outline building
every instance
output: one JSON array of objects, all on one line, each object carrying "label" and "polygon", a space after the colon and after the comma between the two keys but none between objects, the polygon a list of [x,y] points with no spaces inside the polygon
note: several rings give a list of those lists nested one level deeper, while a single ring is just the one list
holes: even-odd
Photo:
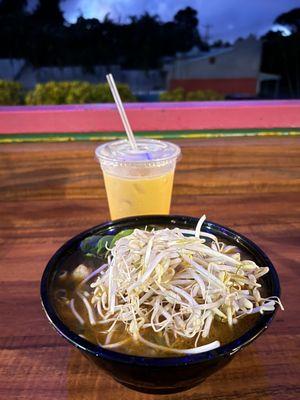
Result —
[{"label": "building", "polygon": [[35,68],[28,62],[23,59],[0,59],[0,79],[13,80],[20,82],[26,90],[32,89],[37,83],[44,83],[50,81],[85,81],[93,83],[106,82],[105,74],[112,72],[117,82],[128,84],[133,92],[140,100],[149,101],[158,100],[160,92],[180,87],[187,91],[204,90],[212,90],[232,98],[254,97],[260,94],[268,98],[277,98],[278,91],[279,76],[260,72],[262,43],[251,35],[250,38],[237,40],[231,47],[215,48],[205,52],[195,48],[188,52],[178,54],[174,57],[168,57],[163,60],[163,68],[148,71],[138,70],[124,70],[118,65],[105,66],[97,64],[88,70],[81,66],[67,66],[63,67],[49,66]]},{"label": "building", "polygon": [[0,79],[12,81],[17,80],[19,72],[25,67],[26,61],[23,59],[0,59]]},{"label": "building", "polygon": [[187,91],[204,90],[213,90],[226,96],[231,95],[256,96],[260,91],[261,84],[265,79],[277,82],[280,78],[275,75],[260,74],[261,52],[262,49],[261,42],[251,35],[246,40],[240,39],[235,42],[233,46],[213,49],[207,52],[202,52],[196,49],[192,49],[190,53],[178,54],[164,65],[167,73],[167,85],[168,89],[172,89],[180,87]]},{"label": "building", "polygon": [[135,95],[140,96],[146,95],[154,91],[165,89],[165,74],[160,70],[150,70],[146,71],[140,70],[124,70],[118,65],[105,66],[101,65],[94,65],[91,70],[87,70],[83,67],[79,66],[68,66],[62,67],[50,66],[35,68],[28,62],[23,59],[0,59],[0,79],[17,81],[21,83],[26,90],[30,90],[38,83],[45,83],[51,81],[86,81],[92,83],[106,82],[106,74],[112,73],[117,82],[128,84]]}]

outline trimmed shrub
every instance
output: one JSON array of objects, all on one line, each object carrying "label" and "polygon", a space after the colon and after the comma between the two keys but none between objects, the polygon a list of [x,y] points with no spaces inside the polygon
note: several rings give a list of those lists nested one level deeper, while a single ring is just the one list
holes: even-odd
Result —
[{"label": "trimmed shrub", "polygon": [[184,101],[185,99],[185,93],[183,89],[179,87],[175,89],[161,93],[159,97],[160,101]]},{"label": "trimmed shrub", "polygon": [[17,105],[22,104],[23,100],[23,89],[21,84],[17,82],[11,81],[0,80],[0,105]]},{"label": "trimmed shrub", "polygon": [[186,100],[189,101],[207,101],[222,100],[224,99],[224,95],[212,90],[196,90],[198,91],[193,91],[186,93]]},{"label": "trimmed shrub", "polygon": [[201,90],[186,92],[181,88],[178,88],[165,92],[160,95],[160,101],[205,101],[222,100],[224,99],[224,95],[212,90]]},{"label": "trimmed shrub", "polygon": [[28,92],[25,98],[25,103],[28,105],[33,105],[54,104],[64,104],[65,102],[66,94],[69,89],[69,82],[62,82],[58,83],[54,82],[48,82],[44,84],[37,84],[33,90]]},{"label": "trimmed shrub", "polygon": [[[49,82],[42,84],[37,84],[35,88],[26,95],[25,101],[27,105],[52,104],[73,104],[96,103],[104,103],[113,102],[113,98],[110,92],[108,84],[98,83],[100,84],[92,84],[88,82],[74,81],[69,82]],[[117,85],[122,100],[126,102],[135,101],[136,99],[133,95],[128,85],[122,84]]]}]

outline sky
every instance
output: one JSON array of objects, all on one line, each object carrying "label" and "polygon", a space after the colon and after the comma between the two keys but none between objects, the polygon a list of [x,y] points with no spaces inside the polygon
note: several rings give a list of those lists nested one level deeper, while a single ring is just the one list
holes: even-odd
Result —
[{"label": "sky", "polygon": [[180,9],[190,6],[197,10],[200,21],[200,33],[205,34],[206,30],[205,25],[210,25],[209,30],[210,42],[220,39],[231,42],[240,37],[246,37],[250,34],[254,34],[260,36],[272,28],[274,19],[282,13],[300,6],[300,0],[62,0],[61,5],[65,18],[70,22],[75,22],[81,13],[85,18],[97,18],[101,20],[108,13],[113,20],[126,22],[129,15],[140,15],[147,11],[152,14],[158,14],[163,21],[171,20],[176,12]]}]

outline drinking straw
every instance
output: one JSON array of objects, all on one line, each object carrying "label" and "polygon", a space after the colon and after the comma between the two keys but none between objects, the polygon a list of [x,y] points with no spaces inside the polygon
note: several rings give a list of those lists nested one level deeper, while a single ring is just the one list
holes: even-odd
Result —
[{"label": "drinking straw", "polygon": [[124,108],[117,88],[113,77],[112,74],[107,74],[106,77],[115,102],[120,115],[122,121],[129,141],[131,145],[132,149],[137,150],[137,144],[129,122]]}]

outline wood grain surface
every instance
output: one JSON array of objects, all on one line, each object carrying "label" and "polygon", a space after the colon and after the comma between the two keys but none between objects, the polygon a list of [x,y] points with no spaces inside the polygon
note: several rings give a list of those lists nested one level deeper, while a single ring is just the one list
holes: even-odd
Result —
[{"label": "wood grain surface", "polygon": [[[27,399],[79,399],[93,400],[132,399],[137,400],[154,399],[155,395],[145,395],[126,389],[92,365],[75,349],[56,334],[49,325],[41,309],[39,297],[39,281],[46,262],[57,248],[72,235],[109,219],[102,176],[93,155],[96,143],[45,143],[41,144],[2,145],[0,149],[0,400]],[[281,282],[285,312],[278,312],[275,320],[265,334],[235,357],[231,364],[208,379],[200,386],[181,394],[161,396],[163,400],[223,400],[227,399],[262,400],[295,400],[300,398],[299,374],[300,370],[300,306],[299,271],[300,211],[300,138],[259,138],[184,140],[178,142],[184,152],[176,174],[172,209],[172,213],[199,216],[205,213],[209,219],[234,228],[254,241],[266,251],[277,268]]]}]

